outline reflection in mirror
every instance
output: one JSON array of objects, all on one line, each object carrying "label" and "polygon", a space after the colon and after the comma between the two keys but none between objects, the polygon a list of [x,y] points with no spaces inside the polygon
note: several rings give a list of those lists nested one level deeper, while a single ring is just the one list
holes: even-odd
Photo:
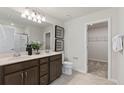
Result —
[{"label": "reflection in mirror", "polygon": [[45,34],[45,46],[46,44],[45,48],[48,50],[50,50],[50,33],[51,32]]},{"label": "reflection in mirror", "polygon": [[13,50],[17,52],[22,52],[26,50],[27,43],[31,43],[33,41],[39,41],[42,45],[41,49],[43,50],[45,49],[49,49],[50,51],[51,47],[51,43],[52,45],[51,41],[52,41],[51,37],[53,29],[54,26],[51,24],[44,22],[41,23],[41,24],[22,18],[18,12],[13,10],[14,9],[8,8],[0,8],[0,53],[4,53],[13,52]]}]

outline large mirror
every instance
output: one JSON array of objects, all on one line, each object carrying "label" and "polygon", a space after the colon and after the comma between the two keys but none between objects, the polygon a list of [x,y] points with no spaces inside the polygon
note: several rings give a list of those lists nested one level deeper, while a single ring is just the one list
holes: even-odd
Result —
[{"label": "large mirror", "polygon": [[54,26],[51,24],[44,22],[40,23],[40,24],[29,20],[27,19],[22,18],[18,12],[17,14],[17,11],[12,10],[14,9],[8,8],[0,8],[0,53],[12,52],[13,49],[17,51],[25,51],[26,49],[27,42],[28,43],[33,41],[37,41],[41,43],[42,45],[41,49],[44,50],[46,49],[49,50],[52,48],[52,33]]}]

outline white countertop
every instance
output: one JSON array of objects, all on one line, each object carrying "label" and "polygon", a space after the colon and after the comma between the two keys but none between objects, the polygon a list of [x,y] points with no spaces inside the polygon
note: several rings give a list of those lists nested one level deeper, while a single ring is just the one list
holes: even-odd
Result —
[{"label": "white countertop", "polygon": [[10,64],[17,63],[24,61],[28,61],[29,60],[41,58],[50,56],[60,54],[62,54],[62,52],[52,52],[52,51],[48,53],[42,52],[38,55],[34,54],[30,56],[26,54],[20,55],[22,56],[14,57],[11,53],[11,56],[1,57],[0,58],[0,66],[6,65]]}]

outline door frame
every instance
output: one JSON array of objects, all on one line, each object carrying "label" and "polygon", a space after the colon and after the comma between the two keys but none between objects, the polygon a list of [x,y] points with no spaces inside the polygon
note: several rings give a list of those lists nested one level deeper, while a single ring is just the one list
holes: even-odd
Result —
[{"label": "door frame", "polygon": [[112,47],[111,40],[112,42],[111,37],[112,37],[111,32],[111,18],[104,18],[106,19],[102,19],[95,21],[89,22],[85,24],[85,52],[86,50],[85,55],[85,68],[84,72],[87,73],[88,71],[88,64],[87,66],[88,62],[88,35],[87,37],[88,33],[87,30],[88,32],[88,25],[91,24],[99,23],[107,21],[108,23],[108,80],[111,80],[111,76],[112,68],[111,69],[112,61]]}]

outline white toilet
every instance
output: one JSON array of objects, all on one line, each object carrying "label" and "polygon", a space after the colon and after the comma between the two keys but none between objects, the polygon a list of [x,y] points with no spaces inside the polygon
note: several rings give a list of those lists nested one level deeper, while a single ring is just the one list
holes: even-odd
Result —
[{"label": "white toilet", "polygon": [[63,70],[62,68],[63,73],[67,75],[71,75],[72,73],[72,62],[66,61],[65,61],[63,63]]}]

